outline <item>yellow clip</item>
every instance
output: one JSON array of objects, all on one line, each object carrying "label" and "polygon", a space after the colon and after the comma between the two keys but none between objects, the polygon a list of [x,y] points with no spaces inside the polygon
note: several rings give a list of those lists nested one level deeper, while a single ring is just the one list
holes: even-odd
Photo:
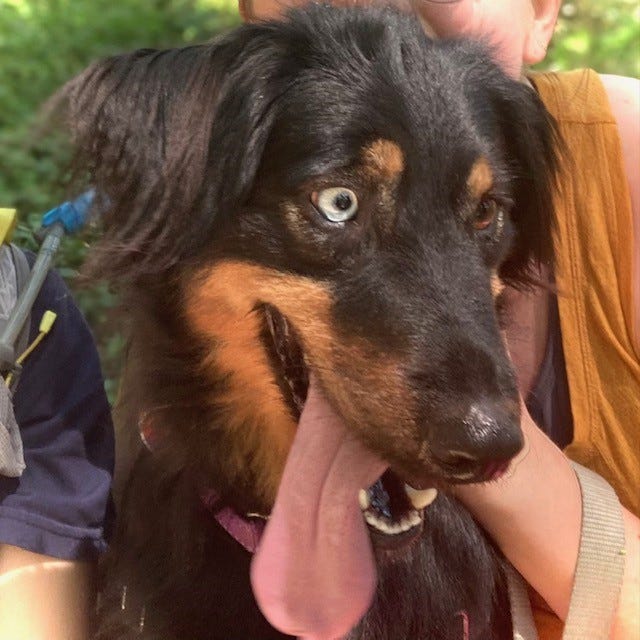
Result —
[{"label": "yellow clip", "polygon": [[17,217],[16,209],[8,208],[0,208],[0,244],[9,243],[16,225]]},{"label": "yellow clip", "polygon": [[48,309],[43,315],[39,327],[39,332],[45,334],[49,332],[57,317],[56,313]]},{"label": "yellow clip", "polygon": [[[40,343],[51,329],[57,317],[56,313],[50,310],[46,310],[42,317],[39,327],[39,333],[30,345],[26,349],[16,360],[16,364],[18,367],[22,365],[25,360]],[[14,376],[14,372],[10,372],[5,379],[5,383],[9,387],[11,384]]]}]

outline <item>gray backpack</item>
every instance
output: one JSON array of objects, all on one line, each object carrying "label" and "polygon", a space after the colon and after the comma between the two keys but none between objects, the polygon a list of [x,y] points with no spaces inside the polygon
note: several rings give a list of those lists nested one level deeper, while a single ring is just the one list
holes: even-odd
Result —
[{"label": "gray backpack", "polygon": [[[21,366],[15,361],[27,348],[30,326],[30,314],[27,314],[14,344],[13,352],[8,359],[2,362],[2,379],[0,383],[0,475],[11,477],[19,477],[25,467],[22,444],[18,427],[13,413],[13,396],[19,380]],[[0,336],[4,333],[21,292],[23,291],[28,281],[31,269],[24,253],[15,245],[1,244],[0,249]],[[10,387],[5,381],[10,376]]]},{"label": "gray backpack", "polygon": [[[0,248],[0,335],[3,335],[19,297],[24,290],[29,279],[31,268],[23,251],[13,244],[2,244]],[[13,349],[14,355],[8,359],[14,362],[1,362],[0,366],[4,377],[15,364],[16,357],[23,353],[27,346],[30,326],[30,314],[26,314]],[[15,371],[13,386],[17,385],[17,376]]]}]

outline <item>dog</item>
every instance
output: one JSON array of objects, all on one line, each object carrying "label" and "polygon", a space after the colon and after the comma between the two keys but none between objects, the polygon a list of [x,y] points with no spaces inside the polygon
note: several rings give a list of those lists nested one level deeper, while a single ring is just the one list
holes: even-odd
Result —
[{"label": "dog", "polygon": [[[122,293],[129,329],[129,354],[123,385],[122,421],[137,443],[104,573],[98,613],[97,639],[266,640],[286,637],[264,618],[250,585],[251,541],[276,524],[268,518],[277,500],[287,502],[283,478],[294,457],[298,421],[312,377],[357,444],[384,461],[388,470],[359,496],[376,563],[377,585],[370,608],[347,634],[348,640],[499,640],[513,637],[503,557],[446,487],[497,479],[522,447],[517,383],[501,337],[497,305],[502,284],[525,285],[533,262],[548,262],[557,148],[554,124],[533,89],[501,73],[485,45],[466,41],[436,41],[426,36],[417,18],[389,9],[316,6],[290,11],[282,20],[244,25],[210,44],[163,51],[143,50],[98,62],[62,89],[80,168],[89,176],[104,223],[104,237],[92,253],[88,270],[115,283]],[[310,507],[300,518],[323,518]],[[296,477],[304,495],[306,477]]]}]

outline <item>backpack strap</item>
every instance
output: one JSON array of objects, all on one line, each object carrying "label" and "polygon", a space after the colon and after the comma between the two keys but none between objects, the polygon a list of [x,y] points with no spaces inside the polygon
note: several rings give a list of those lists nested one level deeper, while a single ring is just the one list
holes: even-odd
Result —
[{"label": "backpack strap", "polygon": [[[19,477],[22,473],[25,467],[23,448],[19,429],[13,411],[13,392],[19,376],[19,367],[9,367],[13,373],[14,384],[10,390],[4,380],[0,380],[0,476]],[[26,257],[23,252],[13,245],[1,245],[0,250],[2,254],[0,258],[0,265],[2,290],[2,314],[0,318],[0,331],[5,328],[15,304],[29,277],[30,267]],[[13,347],[16,359],[26,349],[30,330],[30,319],[28,316]]]},{"label": "backpack strap", "polygon": [[506,564],[505,568],[509,595],[513,629],[513,640],[538,640],[538,635],[535,624],[528,592],[527,587],[524,580],[518,572],[510,564]]},{"label": "backpack strap", "polygon": [[[17,297],[24,290],[30,274],[31,268],[26,256],[23,251],[13,244],[10,247],[12,258],[14,263],[17,286]],[[27,347],[31,323],[30,313],[26,319],[16,342],[15,349],[16,357],[23,353]]]},{"label": "backpack strap", "polygon": [[[580,483],[583,504],[581,538],[569,610],[561,640],[609,640],[618,604],[623,579],[625,556],[625,536],[621,505],[614,490],[602,477],[577,463],[571,462]],[[514,640],[538,640],[527,591],[523,579],[510,564],[507,568],[507,576],[514,630]]]},{"label": "backpack strap", "polygon": [[[0,246],[0,250],[4,253],[1,265],[4,298],[3,303],[3,316],[0,320],[0,334],[4,336],[4,331],[13,319],[13,311],[17,302],[25,288],[29,279],[31,268],[24,252],[13,244]],[[30,313],[28,313],[13,344],[9,344],[10,350],[3,352],[2,365],[2,374],[6,379],[13,392],[20,376],[20,367],[16,365],[17,359],[27,348],[30,331]]]},{"label": "backpack strap", "polygon": [[601,476],[572,461],[581,488],[583,501],[581,539],[570,606],[562,640],[609,640],[618,604],[623,579],[625,559],[625,538],[622,508],[614,490]]},{"label": "backpack strap", "polygon": [[[19,295],[16,268],[16,261],[14,257],[14,252],[9,244],[0,244],[0,335],[4,335],[9,324]],[[10,349],[3,349],[0,355],[0,373],[4,376],[13,369],[13,365],[15,360],[15,344],[11,343]]]}]

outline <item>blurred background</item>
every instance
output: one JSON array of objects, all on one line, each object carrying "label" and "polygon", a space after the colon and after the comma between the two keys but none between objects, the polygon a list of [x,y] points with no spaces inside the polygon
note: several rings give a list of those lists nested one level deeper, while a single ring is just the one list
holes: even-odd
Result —
[{"label": "blurred background", "polygon": [[[63,141],[51,135],[40,136],[34,124],[38,108],[57,87],[96,58],[136,47],[164,47],[202,41],[239,23],[236,0],[0,0],[0,207],[14,207],[19,210],[20,222],[14,239],[23,247],[36,249],[32,231],[38,228],[42,214],[65,198],[60,179],[60,167],[65,165],[65,147]],[[640,3],[636,0],[577,0],[564,2],[556,34],[543,68],[557,70],[590,67],[600,72],[640,77]],[[67,237],[57,257],[57,266],[69,283],[95,334],[102,358],[108,395],[114,399],[117,388],[123,339],[113,311],[116,300],[106,286],[79,286],[76,276],[89,245],[88,237]]]}]

